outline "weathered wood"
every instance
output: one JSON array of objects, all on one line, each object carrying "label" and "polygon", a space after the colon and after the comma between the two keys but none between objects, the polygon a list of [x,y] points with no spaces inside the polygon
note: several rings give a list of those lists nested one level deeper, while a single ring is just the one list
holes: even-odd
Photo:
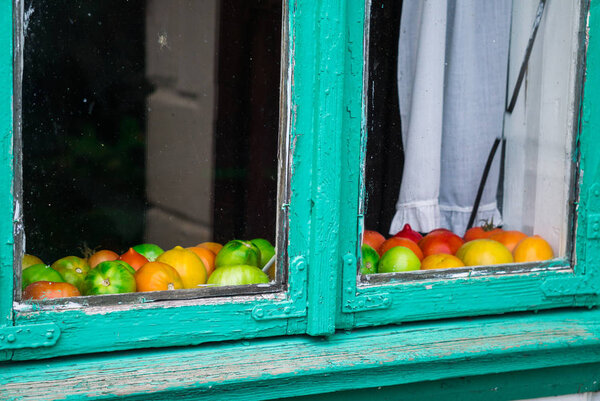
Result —
[{"label": "weathered wood", "polygon": [[[0,3],[0,138],[0,195],[0,245],[0,328],[12,325],[13,269],[13,217],[18,217],[18,213],[13,211],[13,81],[13,26],[12,21],[13,5],[11,0]],[[0,351],[0,360],[7,359],[11,353],[4,351]]]},{"label": "weathered wood", "polygon": [[511,315],[469,320],[452,320],[341,332],[328,338],[292,337],[209,344],[200,347],[137,351],[22,363],[5,363],[0,370],[0,393],[5,398],[44,400],[59,398],[109,398],[119,396],[136,396],[140,399],[172,399],[173,394],[189,399],[260,400],[402,384],[576,364],[600,362],[600,310],[567,310],[533,314]]}]

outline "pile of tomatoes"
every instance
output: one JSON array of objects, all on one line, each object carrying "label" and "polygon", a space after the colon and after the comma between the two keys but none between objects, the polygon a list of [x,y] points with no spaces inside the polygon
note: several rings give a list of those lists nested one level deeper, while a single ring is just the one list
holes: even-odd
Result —
[{"label": "pile of tomatoes", "polygon": [[166,251],[153,244],[141,244],[130,248],[121,255],[113,251],[104,249],[94,252],[87,257],[67,256],[47,265],[35,256],[26,254],[23,259],[22,281],[23,299],[41,299],[60,298],[84,295],[102,295],[123,293],[191,289],[207,286],[220,286],[268,283],[274,275],[275,248],[268,241],[260,238],[249,241],[233,240],[224,245],[213,242],[205,242],[192,247],[185,248],[178,246]]},{"label": "pile of tomatoes", "polygon": [[542,261],[554,258],[554,253],[548,242],[538,235],[528,236],[520,231],[503,229],[486,225],[468,229],[463,238],[444,228],[435,229],[424,236],[412,229],[407,223],[402,230],[389,239],[375,231],[365,229],[363,236],[361,274],[367,274],[448,268]]}]

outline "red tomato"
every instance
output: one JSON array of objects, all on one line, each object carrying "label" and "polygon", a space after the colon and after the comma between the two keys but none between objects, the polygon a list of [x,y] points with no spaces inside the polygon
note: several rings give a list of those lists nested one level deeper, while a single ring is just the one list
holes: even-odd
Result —
[{"label": "red tomato", "polygon": [[395,234],[394,237],[403,238],[407,238],[417,243],[424,237],[418,232],[413,230],[409,224],[405,224],[402,230]]},{"label": "red tomato", "polygon": [[74,285],[64,282],[37,281],[27,286],[23,293],[23,299],[31,299],[38,300],[79,296],[81,295],[78,289]]},{"label": "red tomato", "polygon": [[469,229],[465,232],[464,238],[465,242],[467,242],[478,239],[484,239],[488,238],[492,235],[499,233],[503,231],[502,229],[497,227],[495,228],[487,228],[487,226],[483,226],[479,227],[473,227]]},{"label": "red tomato", "polygon": [[440,229],[442,230],[435,230],[426,235],[418,244],[423,252],[424,257],[431,255],[443,253],[444,254],[449,254],[454,255],[456,252],[464,243],[463,239],[448,230]]},{"label": "red tomato", "polygon": [[381,234],[375,231],[369,230],[364,230],[363,235],[362,244],[366,244],[377,250],[385,240],[385,237]]}]

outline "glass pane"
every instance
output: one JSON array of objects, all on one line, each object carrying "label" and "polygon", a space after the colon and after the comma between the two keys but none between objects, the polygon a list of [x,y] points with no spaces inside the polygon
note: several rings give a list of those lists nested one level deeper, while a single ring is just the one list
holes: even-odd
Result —
[{"label": "glass pane", "polygon": [[[536,269],[547,260],[562,259],[560,266],[568,266],[572,246],[574,162],[573,148],[581,65],[579,57],[582,30],[581,3],[550,5],[542,11],[537,0],[518,2],[507,0],[488,2],[398,2],[386,0],[372,0],[369,20],[367,101],[368,109],[365,179],[366,191],[363,243],[373,248],[363,247],[361,269],[364,274],[401,272],[406,280],[467,271],[478,274],[522,271],[522,267],[491,268],[486,266],[536,262]],[[540,12],[542,17],[514,111],[506,110],[515,87],[536,17]],[[372,276],[364,280],[384,280],[383,276]]]},{"label": "glass pane", "polygon": [[[54,277],[72,283],[84,295],[228,285],[264,283],[275,280],[276,211],[277,193],[282,11],[282,0],[204,0],[60,1],[34,0],[25,3],[22,103],[23,200],[26,264],[42,261],[58,272],[58,277],[46,267],[22,272],[23,284]],[[133,275],[120,263],[104,264],[104,271],[92,266],[100,260],[111,260],[115,257],[130,264],[137,272]],[[170,266],[175,270],[154,263],[149,269],[144,265],[154,260]],[[210,274],[217,266],[219,273]]]}]

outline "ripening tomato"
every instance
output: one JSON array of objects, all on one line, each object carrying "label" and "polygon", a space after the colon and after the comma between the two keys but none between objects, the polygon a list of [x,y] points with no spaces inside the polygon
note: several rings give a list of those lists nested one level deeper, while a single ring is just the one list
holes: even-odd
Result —
[{"label": "ripening tomato", "polygon": [[119,259],[119,255],[117,253],[110,250],[100,250],[92,254],[88,259],[88,263],[92,269],[96,267],[99,263],[106,261],[113,261]]},{"label": "ripening tomato", "polygon": [[447,254],[434,254],[428,256],[422,260],[421,270],[440,269],[461,267],[465,266],[463,262],[457,257],[453,255]]},{"label": "ripening tomato", "polygon": [[397,237],[393,237],[383,242],[378,251],[380,257],[384,255],[387,251],[397,246],[403,246],[412,250],[419,259],[422,260],[424,256],[422,251],[417,244],[413,241],[407,238]]},{"label": "ripening tomato", "polygon": [[129,248],[127,252],[120,256],[119,259],[125,262],[131,266],[136,272],[140,268],[145,264],[149,262],[144,256],[137,252],[133,248]]},{"label": "ripening tomato", "polygon": [[514,259],[511,253],[504,245],[499,242],[487,239],[477,239],[466,243],[457,251],[456,256],[463,261],[466,266],[477,266],[503,264],[513,263]]},{"label": "ripening tomato", "polygon": [[422,251],[425,258],[430,255],[444,253],[454,255],[456,252],[464,243],[463,239],[450,231],[442,229],[435,230],[426,235],[418,244]]},{"label": "ripening tomato", "polygon": [[480,227],[473,227],[467,230],[463,238],[465,242],[467,242],[478,239],[483,239],[488,238],[492,235],[499,233],[503,231],[501,228],[495,227],[489,227],[484,225]]},{"label": "ripening tomato", "polygon": [[81,295],[78,289],[74,285],[64,282],[37,281],[27,286],[23,293],[23,300],[31,299],[38,300],[69,297],[77,296]]},{"label": "ripening tomato", "polygon": [[216,255],[211,251],[206,248],[196,247],[189,247],[185,248],[193,252],[200,258],[203,263],[206,270],[208,277],[214,271],[215,267],[215,263]]},{"label": "ripening tomato", "polygon": [[362,244],[370,245],[373,249],[378,250],[381,245],[385,240],[384,236],[378,232],[371,230],[364,230],[362,240]]},{"label": "ripening tomato", "polygon": [[135,274],[135,278],[137,289],[137,291],[143,292],[152,291],[159,291],[181,289],[183,288],[183,283],[179,274],[174,268],[164,263],[158,262],[149,262],[142,266]]},{"label": "ripening tomato", "polygon": [[509,251],[513,252],[518,243],[522,240],[528,236],[520,231],[511,230],[504,231],[498,232],[488,237],[488,239],[497,241],[501,243],[506,246]]},{"label": "ripening tomato", "polygon": [[518,263],[540,261],[548,260],[553,258],[554,254],[552,249],[548,242],[538,235],[533,235],[535,236],[525,238],[518,243],[513,252],[515,260]]}]

